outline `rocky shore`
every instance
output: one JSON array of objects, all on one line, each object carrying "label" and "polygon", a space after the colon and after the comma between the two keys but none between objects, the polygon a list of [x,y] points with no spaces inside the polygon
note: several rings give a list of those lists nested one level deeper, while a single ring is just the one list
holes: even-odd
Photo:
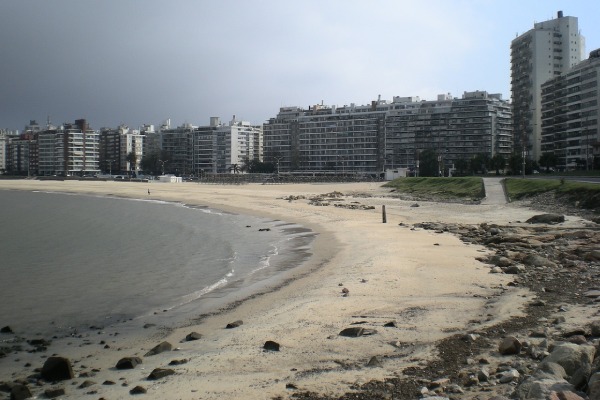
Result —
[{"label": "rocky shore", "polygon": [[[355,391],[340,397],[329,397],[307,392],[296,394],[293,398],[308,400],[353,399],[457,399],[500,400],[507,399],[600,400],[600,313],[597,309],[600,302],[600,226],[592,210],[585,210],[546,193],[520,201],[522,206],[545,212],[561,212],[590,220],[585,229],[562,228],[563,214],[546,213],[506,226],[482,224],[478,226],[432,222],[419,223],[405,228],[430,230],[440,234],[449,233],[459,236],[465,243],[483,245],[494,253],[479,259],[490,267],[490,273],[509,274],[515,278],[508,286],[524,287],[536,294],[535,299],[527,305],[522,316],[488,328],[479,328],[483,321],[472,320],[473,329],[466,334],[457,334],[437,343],[437,358],[423,367],[410,367],[398,372],[397,377],[354,387]],[[569,325],[564,315],[571,312],[594,316],[587,323],[576,326]]]}]

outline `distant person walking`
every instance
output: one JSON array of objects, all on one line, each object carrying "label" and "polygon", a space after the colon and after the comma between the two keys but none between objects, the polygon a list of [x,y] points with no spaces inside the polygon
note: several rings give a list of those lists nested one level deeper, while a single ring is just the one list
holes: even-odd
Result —
[{"label": "distant person walking", "polygon": [[150,191],[148,187],[148,195],[150,195]]}]

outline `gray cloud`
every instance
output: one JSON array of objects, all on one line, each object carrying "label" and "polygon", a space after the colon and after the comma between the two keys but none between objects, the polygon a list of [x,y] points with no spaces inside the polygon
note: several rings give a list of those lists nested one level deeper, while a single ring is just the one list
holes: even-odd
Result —
[{"label": "gray cloud", "polygon": [[[327,104],[366,103],[380,95],[387,99],[395,95],[431,98],[439,93],[451,92],[457,96],[466,90],[488,90],[509,96],[509,45],[516,32],[522,33],[532,27],[534,20],[553,18],[559,1],[550,0],[541,7],[537,2],[497,1],[445,1],[419,2],[399,0],[368,2],[351,0],[290,2],[270,0],[235,1],[79,0],[3,0],[0,8],[0,127],[19,130],[31,119],[45,120],[48,114],[56,124],[86,117],[94,128],[124,124],[134,127],[147,123],[157,124],[169,117],[175,123],[207,124],[209,116],[218,116],[226,120],[233,115],[258,124],[275,115],[281,105],[308,105],[323,101]],[[582,34],[594,38],[596,26],[585,24],[585,10],[595,9],[594,3],[579,2],[564,14],[579,16]]]}]

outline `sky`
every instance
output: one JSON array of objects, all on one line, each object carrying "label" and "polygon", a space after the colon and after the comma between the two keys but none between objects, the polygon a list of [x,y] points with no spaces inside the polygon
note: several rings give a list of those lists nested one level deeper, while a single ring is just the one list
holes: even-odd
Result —
[{"label": "sky", "polygon": [[44,125],[48,117],[55,126],[85,117],[93,129],[123,125],[136,129],[143,124],[159,125],[169,118],[173,127],[183,124],[208,125],[210,117],[220,117],[223,123],[234,117],[258,125],[277,115],[280,107],[294,106],[368,104],[379,97],[390,101],[395,96],[418,96],[424,100],[433,100],[445,92],[459,98],[465,91],[484,90],[510,100],[510,42],[517,36],[533,28],[533,23],[555,18],[559,9],[567,16],[579,17],[579,30],[586,39],[586,54],[600,46],[599,8],[595,0],[361,0],[168,0],[0,0],[0,129],[20,130],[33,119]]}]

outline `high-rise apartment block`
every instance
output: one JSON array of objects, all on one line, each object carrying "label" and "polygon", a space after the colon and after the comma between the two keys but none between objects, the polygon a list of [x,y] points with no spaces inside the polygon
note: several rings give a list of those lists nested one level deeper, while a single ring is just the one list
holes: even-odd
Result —
[{"label": "high-rise apartment block", "polygon": [[192,175],[197,176],[204,173],[221,173],[238,172],[247,161],[255,160],[262,161],[262,126],[255,126],[245,121],[236,120],[235,116],[228,124],[222,124],[219,117],[211,117],[209,125],[199,127],[186,124],[176,128],[162,129],[160,133],[162,146],[161,151],[165,159],[165,171],[181,175]]},{"label": "high-rise apartment block", "polygon": [[600,50],[595,50],[590,53],[589,58],[576,65],[563,74],[542,84],[542,152],[556,155],[557,166],[560,170],[589,169],[594,166],[595,156],[599,154],[600,138],[598,119],[600,108]]},{"label": "high-rise apartment block", "polygon": [[121,125],[116,129],[101,129],[99,133],[100,148],[99,155],[99,165],[102,170],[112,172],[131,174],[136,174],[140,168],[140,163],[143,156],[143,149],[145,136],[138,130],[131,129],[125,125]]},{"label": "high-rise apartment block", "polygon": [[391,101],[378,99],[369,105],[358,106],[354,105],[340,107],[319,105],[311,106],[307,110],[297,107],[283,107],[277,116],[264,124],[264,156],[266,161],[276,163],[282,171],[325,171],[339,173],[349,173],[378,174],[388,169],[417,167],[420,152],[429,149],[443,157],[447,169],[459,160],[470,160],[473,156],[481,154],[490,158],[497,154],[509,157],[512,149],[512,116],[510,103],[501,99],[500,94],[489,94],[484,91],[464,92],[461,99],[442,94],[435,101],[422,101],[417,97],[396,97]]},{"label": "high-rise apartment block", "polygon": [[514,144],[516,150],[524,153],[527,158],[537,161],[541,155],[542,125],[542,109],[541,86],[548,80],[565,73],[584,58],[585,40],[579,31],[577,17],[563,16],[563,11],[559,11],[556,19],[535,23],[532,29],[514,39],[511,44],[511,83],[513,110]]},{"label": "high-rise apartment block", "polygon": [[46,130],[40,131],[37,136],[38,158],[38,175],[50,175],[69,176],[95,174],[99,173],[99,137],[98,132],[90,128],[85,119],[81,119],[72,124],[64,124],[58,127],[49,126]]}]

